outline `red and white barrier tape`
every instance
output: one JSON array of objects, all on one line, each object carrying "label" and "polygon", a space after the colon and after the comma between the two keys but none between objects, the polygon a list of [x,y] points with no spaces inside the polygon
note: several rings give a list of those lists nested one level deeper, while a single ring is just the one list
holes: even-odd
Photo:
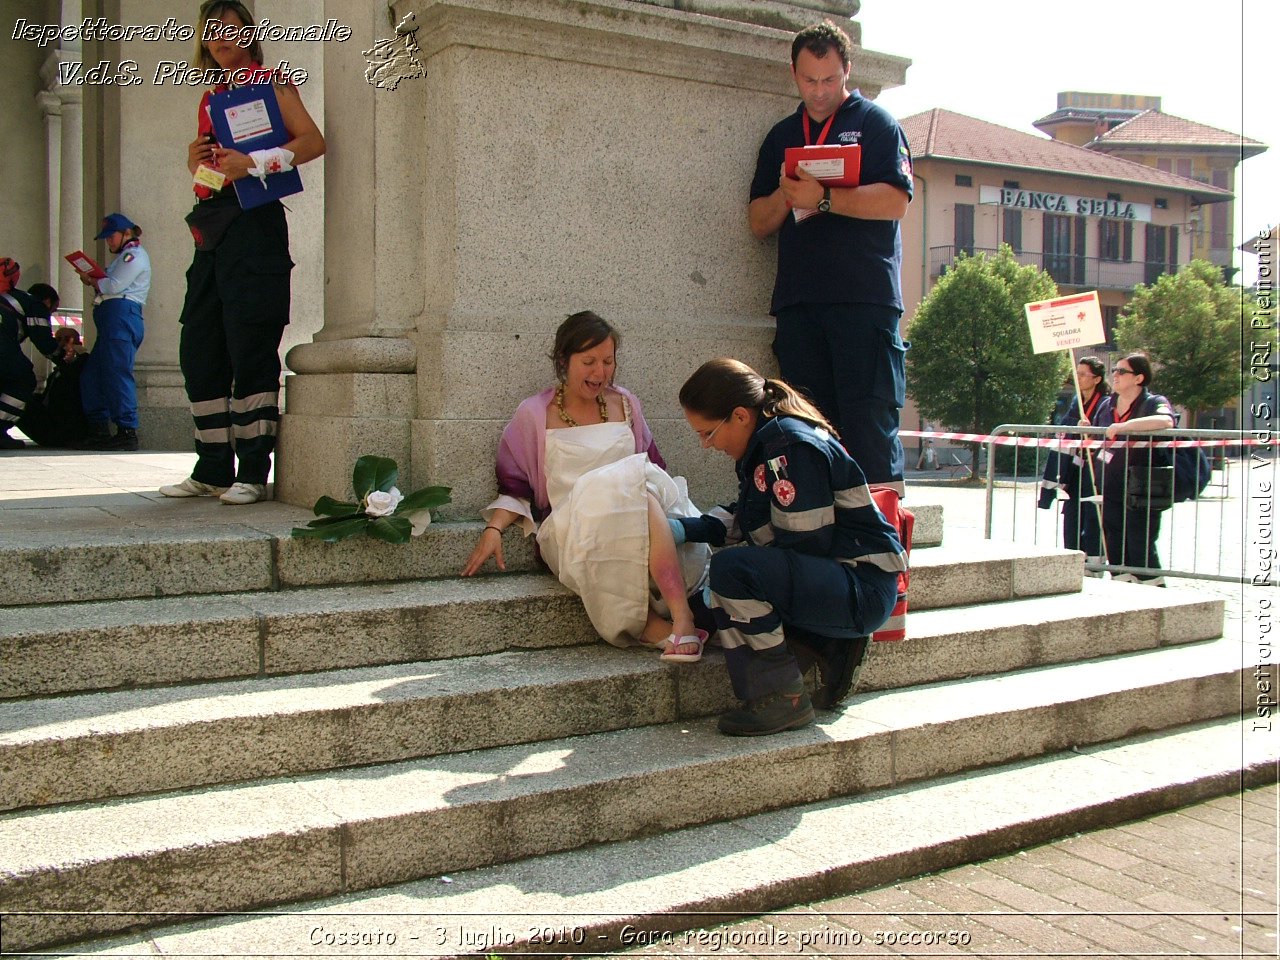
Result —
[{"label": "red and white barrier tape", "polygon": [[1275,446],[1280,443],[1280,438],[1264,439],[1249,437],[1193,440],[1147,440],[1125,439],[1108,440],[1100,436],[1078,437],[1050,436],[1025,436],[991,435],[955,432],[939,432],[900,430],[899,437],[916,437],[934,440],[953,440],[965,442],[992,442],[998,445],[1068,449],[1132,447],[1174,448],[1248,446]]}]

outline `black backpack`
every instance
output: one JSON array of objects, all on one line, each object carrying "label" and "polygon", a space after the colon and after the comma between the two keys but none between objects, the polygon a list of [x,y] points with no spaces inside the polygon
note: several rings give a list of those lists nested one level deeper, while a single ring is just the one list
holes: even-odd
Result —
[{"label": "black backpack", "polygon": [[1201,448],[1181,447],[1174,450],[1174,468],[1173,499],[1175,503],[1198,499],[1207,486],[1211,475],[1211,463]]}]

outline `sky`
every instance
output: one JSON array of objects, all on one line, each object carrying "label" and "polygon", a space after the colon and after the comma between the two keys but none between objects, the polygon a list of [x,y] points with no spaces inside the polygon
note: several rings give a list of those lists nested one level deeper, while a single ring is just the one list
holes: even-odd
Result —
[{"label": "sky", "polygon": [[[1222,0],[1208,3],[1185,0],[1077,0],[1067,4],[1037,0],[862,0],[856,19],[861,25],[864,48],[912,59],[903,87],[885,90],[877,100],[898,118],[940,107],[1036,135],[1032,122],[1056,110],[1058,91],[1108,92],[1160,96],[1164,112],[1237,133],[1269,145],[1269,150],[1237,167],[1236,247],[1266,227],[1280,224],[1280,7],[1280,0]],[[1247,285],[1256,279],[1256,257],[1237,251],[1238,280]]]}]

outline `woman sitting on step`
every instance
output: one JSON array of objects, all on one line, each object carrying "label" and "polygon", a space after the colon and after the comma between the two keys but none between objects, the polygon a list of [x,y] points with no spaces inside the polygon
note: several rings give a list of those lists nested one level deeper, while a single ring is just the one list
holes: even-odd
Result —
[{"label": "woman sitting on step", "polygon": [[664,660],[688,662],[699,660],[708,633],[696,627],[688,596],[702,593],[710,549],[698,543],[677,548],[667,517],[700,515],[688,498],[685,479],[669,477],[635,395],[614,384],[619,333],[596,313],[584,311],[568,317],[557,330],[552,355],[558,383],[523,401],[503,432],[497,456],[498,498],[482,512],[487,523],[461,573],[475,575],[492,556],[500,570],[505,570],[501,542],[504,529],[518,524],[526,535],[536,533],[540,556],[562,583],[581,597],[593,626],[604,640],[619,647],[637,643],[662,650]]}]

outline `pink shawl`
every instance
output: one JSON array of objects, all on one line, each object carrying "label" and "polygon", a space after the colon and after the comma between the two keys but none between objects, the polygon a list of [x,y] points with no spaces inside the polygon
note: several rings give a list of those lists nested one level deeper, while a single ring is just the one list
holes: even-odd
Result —
[{"label": "pink shawl", "polygon": [[[545,474],[546,409],[556,390],[551,387],[523,401],[504,430],[497,453],[496,472],[499,494],[531,500],[535,519],[542,520],[550,511]],[[632,430],[635,437],[635,453],[648,453],[650,461],[665,469],[666,465],[659,453],[643,414],[640,402],[630,391],[618,386],[610,387],[623,396],[630,408]]]}]

